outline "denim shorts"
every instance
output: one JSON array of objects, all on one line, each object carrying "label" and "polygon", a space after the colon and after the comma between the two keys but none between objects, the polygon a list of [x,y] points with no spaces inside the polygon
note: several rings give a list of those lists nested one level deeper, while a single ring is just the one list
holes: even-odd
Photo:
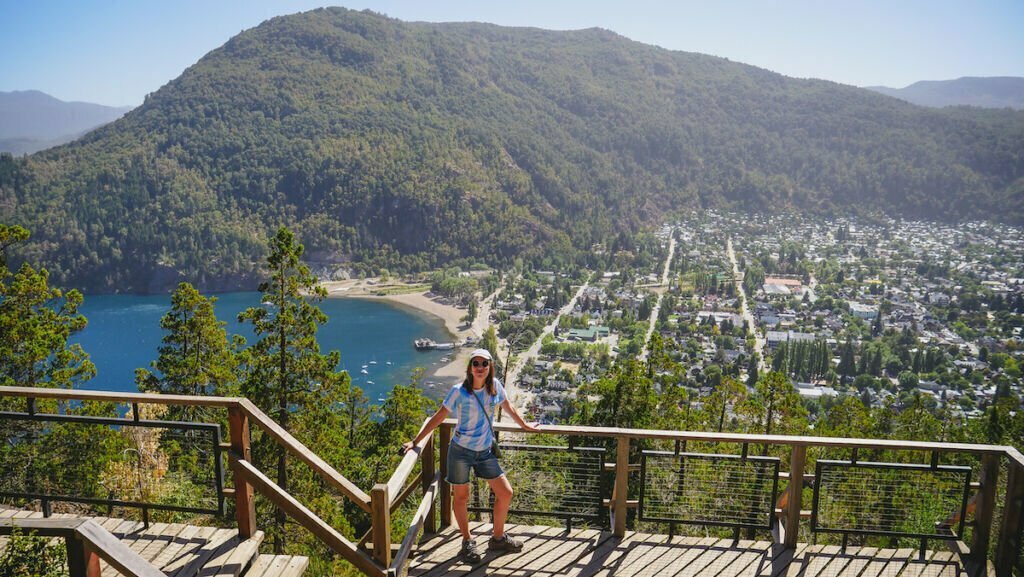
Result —
[{"label": "denim shorts", "polygon": [[505,474],[489,446],[483,451],[477,451],[465,448],[452,441],[449,446],[447,457],[447,471],[446,482],[452,485],[464,485],[470,482],[470,469],[474,470],[477,478],[486,480],[495,479]]}]

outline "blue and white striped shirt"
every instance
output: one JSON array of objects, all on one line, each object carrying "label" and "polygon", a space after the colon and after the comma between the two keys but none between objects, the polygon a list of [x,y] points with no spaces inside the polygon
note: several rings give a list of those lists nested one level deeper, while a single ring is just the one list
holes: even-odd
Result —
[{"label": "blue and white striped shirt", "polygon": [[[471,393],[465,390],[461,383],[453,387],[444,399],[443,404],[458,420],[453,439],[457,444],[464,448],[477,451],[481,451],[490,447],[493,439],[489,424],[481,408],[482,403],[493,422],[494,411],[506,398],[503,386],[499,380],[494,379],[496,395],[492,396],[488,394],[485,387],[478,391]],[[471,397],[475,394],[481,403],[479,403]]]}]

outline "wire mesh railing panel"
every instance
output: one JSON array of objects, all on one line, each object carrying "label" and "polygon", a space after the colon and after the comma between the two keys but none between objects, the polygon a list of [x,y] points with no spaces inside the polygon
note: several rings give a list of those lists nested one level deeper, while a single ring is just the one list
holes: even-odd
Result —
[{"label": "wire mesh railing panel", "polygon": [[[510,513],[519,517],[548,517],[595,522],[602,520],[603,505],[602,474],[605,452],[604,448],[502,444],[501,449],[501,464],[508,480],[514,489],[514,495]],[[492,500],[485,482],[477,481],[473,486],[474,494],[471,499],[471,511],[489,511]]]},{"label": "wire mesh railing panel", "polygon": [[143,519],[148,521],[153,511],[155,520],[174,520],[177,513],[224,515],[225,508],[223,460],[221,456],[221,430],[217,424],[125,418],[112,414],[38,414],[0,412],[0,424],[5,442],[0,451],[0,497],[10,501],[38,502],[44,514],[62,511],[101,511],[108,515],[117,510],[141,510]]},{"label": "wire mesh railing panel", "polygon": [[845,533],[915,538],[956,538],[942,524],[954,512],[959,511],[960,525],[954,529],[956,534],[962,534],[963,523],[970,486],[971,472],[970,467],[920,465],[885,463],[854,463],[839,461],[818,461],[815,470],[815,488],[813,500],[811,530],[815,532]]},{"label": "wire mesh railing panel", "polygon": [[764,529],[770,529],[778,488],[779,459],[771,457],[749,457],[728,455],[643,451],[641,465],[641,490],[638,517],[642,520]]}]

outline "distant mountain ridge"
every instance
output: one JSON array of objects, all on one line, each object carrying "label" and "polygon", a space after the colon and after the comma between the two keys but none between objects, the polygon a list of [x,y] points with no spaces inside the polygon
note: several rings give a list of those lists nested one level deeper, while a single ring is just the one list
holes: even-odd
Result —
[{"label": "distant mountain ridge", "polygon": [[0,155],[0,220],[32,228],[35,241],[18,253],[48,267],[55,283],[100,291],[158,292],[186,279],[207,290],[254,286],[269,233],[282,224],[293,228],[306,247],[306,257],[329,270],[357,267],[363,272],[420,270],[441,265],[533,263],[548,269],[586,263],[596,242],[627,254],[629,233],[671,218],[673,211],[707,207],[815,213],[881,213],[952,220],[988,218],[1024,223],[1024,113],[1004,110],[922,108],[859,88],[818,80],[799,80],[721,58],[648,46],[601,29],[562,32],[474,23],[406,23],[374,13],[331,8],[271,19],[232,38],[150,96],[141,106],[74,142],[21,159]]},{"label": "distant mountain ridge", "polygon": [[1010,108],[1024,111],[1024,77],[963,77],[955,80],[935,81],[920,81],[900,89],[878,86],[865,87],[870,90],[898,98],[919,105],[934,107],[959,106],[973,106],[985,108]]},{"label": "distant mountain ridge", "polygon": [[38,90],[0,92],[0,152],[9,152],[13,154],[28,154],[71,141],[89,130],[110,122],[124,115],[132,107],[113,107],[83,102],[65,102]]}]

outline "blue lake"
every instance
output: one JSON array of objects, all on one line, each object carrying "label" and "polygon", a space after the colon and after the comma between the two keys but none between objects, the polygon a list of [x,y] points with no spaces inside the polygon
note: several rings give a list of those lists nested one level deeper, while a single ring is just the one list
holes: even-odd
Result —
[{"label": "blue lake", "polygon": [[[440,319],[383,302],[370,300],[333,298],[322,300],[320,307],[330,320],[319,328],[318,338],[322,352],[341,351],[341,362],[338,368],[349,372],[354,384],[363,389],[371,403],[376,403],[397,383],[408,383],[412,372],[417,366],[427,369],[428,375],[442,364],[439,359],[445,354],[439,351],[417,352],[412,345],[415,338],[426,337],[439,341],[452,340]],[[72,342],[80,343],[97,367],[97,376],[86,384],[86,388],[121,392],[136,391],[134,372],[136,368],[148,368],[157,356],[157,350],[164,333],[159,324],[161,317],[170,309],[170,295],[141,296],[127,295],[87,295],[80,310],[88,319],[88,327],[72,338]],[[237,314],[246,308],[260,305],[260,294],[254,291],[217,294],[215,309],[218,319],[226,322],[227,333],[242,335],[250,344],[255,340],[250,325],[237,322]]]}]

